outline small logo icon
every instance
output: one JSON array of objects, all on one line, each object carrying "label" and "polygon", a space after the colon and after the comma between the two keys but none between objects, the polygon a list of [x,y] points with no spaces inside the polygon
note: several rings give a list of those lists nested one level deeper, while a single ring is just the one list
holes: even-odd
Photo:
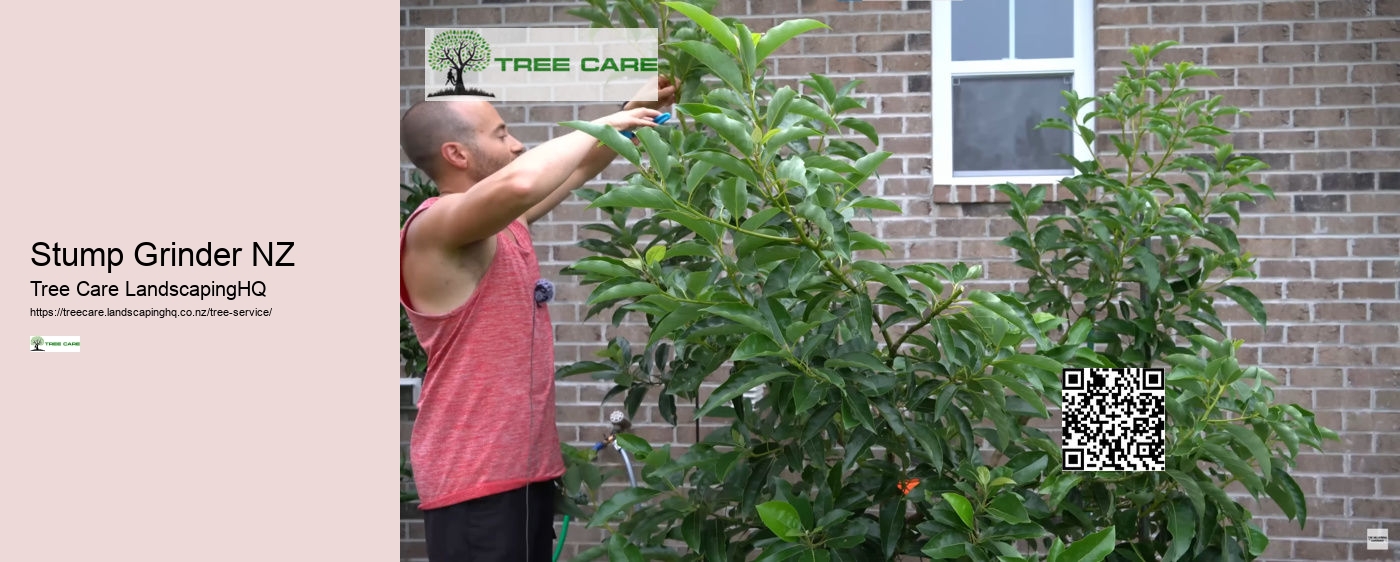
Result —
[{"label": "small logo icon", "polygon": [[1388,529],[1384,528],[1371,528],[1367,530],[1367,550],[1388,550]]},{"label": "small logo icon", "polygon": [[430,69],[441,72],[446,70],[446,84],[448,88],[429,93],[428,97],[443,96],[477,96],[496,97],[492,94],[475,88],[466,88],[464,72],[480,72],[487,69],[492,57],[492,49],[490,43],[477,31],[466,29],[447,29],[434,36],[425,53],[425,61]]},{"label": "small logo icon", "polygon": [[33,352],[80,352],[80,337],[76,336],[31,336],[28,341],[28,351]]}]

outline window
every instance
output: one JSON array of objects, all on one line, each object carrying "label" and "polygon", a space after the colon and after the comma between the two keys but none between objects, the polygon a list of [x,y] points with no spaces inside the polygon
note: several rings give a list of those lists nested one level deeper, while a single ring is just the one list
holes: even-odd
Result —
[{"label": "window", "polygon": [[932,3],[933,172],[935,184],[1054,183],[1073,170],[1058,154],[1073,154],[1087,160],[1089,153],[1077,136],[1061,130],[1034,129],[1035,125],[1049,117],[1066,118],[1059,110],[1066,103],[1060,91],[1073,90],[1085,98],[1093,94],[1093,0],[963,0]]}]

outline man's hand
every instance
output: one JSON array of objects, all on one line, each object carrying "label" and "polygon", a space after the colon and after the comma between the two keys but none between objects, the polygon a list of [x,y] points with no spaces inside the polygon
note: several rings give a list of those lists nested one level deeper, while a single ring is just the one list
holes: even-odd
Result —
[{"label": "man's hand", "polygon": [[642,107],[619,112],[594,120],[593,123],[611,126],[619,131],[623,131],[640,127],[653,127],[657,125],[653,120],[662,113],[653,108]]},{"label": "man's hand", "polygon": [[644,108],[661,109],[674,103],[677,98],[677,88],[668,77],[659,76],[652,84],[640,90],[636,97],[641,97],[642,92],[657,91],[657,100],[651,101],[634,99],[625,104],[624,109]]}]

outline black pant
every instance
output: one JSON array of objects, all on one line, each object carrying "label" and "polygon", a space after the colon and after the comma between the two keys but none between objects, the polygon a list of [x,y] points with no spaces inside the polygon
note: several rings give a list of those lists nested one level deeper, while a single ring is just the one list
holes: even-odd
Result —
[{"label": "black pant", "polygon": [[554,481],[549,481],[436,509],[423,510],[428,557],[431,562],[551,562],[553,554],[556,491]]}]

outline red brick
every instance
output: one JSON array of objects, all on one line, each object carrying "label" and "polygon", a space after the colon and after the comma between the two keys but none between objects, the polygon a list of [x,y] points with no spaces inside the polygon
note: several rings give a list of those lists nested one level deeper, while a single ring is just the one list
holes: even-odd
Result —
[{"label": "red brick", "polygon": [[1293,125],[1297,127],[1339,127],[1347,124],[1347,114],[1345,109],[1323,108],[1321,109],[1298,109],[1293,111]]},{"label": "red brick", "polygon": [[828,58],[828,72],[834,74],[854,74],[873,73],[878,71],[878,57],[874,55],[866,56],[833,56]]},{"label": "red brick", "polygon": [[1238,41],[1242,43],[1274,43],[1290,41],[1291,31],[1290,23],[1276,24],[1250,25],[1238,27]]},{"label": "red brick", "polygon": [[1356,260],[1328,260],[1323,262],[1319,262],[1315,269],[1317,278],[1324,279],[1336,279],[1355,278],[1366,277],[1368,269],[1366,261]]},{"label": "red brick", "polygon": [[1320,389],[1315,391],[1314,409],[1327,410],[1348,410],[1362,408],[1369,408],[1371,401],[1371,391],[1364,389]]},{"label": "red brick", "polygon": [[1352,457],[1352,474],[1375,474],[1388,476],[1400,473],[1400,455],[1357,455]]},{"label": "red brick", "polygon": [[[1360,210],[1365,209],[1365,213],[1400,213],[1400,193],[1354,193],[1351,197],[1351,209]],[[1383,156],[1390,156],[1392,163],[1400,160],[1400,154],[1393,150],[1386,154],[1381,151],[1372,151],[1372,153],[1351,153],[1351,164],[1363,171],[1369,165],[1358,165],[1357,160],[1357,154],[1375,154],[1377,162],[1382,161]]]},{"label": "red brick", "polygon": [[[1264,132],[1262,147],[1270,149],[1299,149],[1315,147],[1317,134],[1313,131],[1286,131],[1282,132]],[[1268,103],[1267,92],[1265,101]]]},{"label": "red brick", "polygon": [[[1376,89],[1375,101],[1379,104],[1400,104],[1400,85],[1390,85],[1388,86],[1378,86]],[[1392,135],[1396,131],[1392,129],[1384,132]],[[1393,141],[1390,146],[1400,144],[1400,141]]]},{"label": "red brick", "polygon": [[1317,59],[1321,62],[1359,62],[1372,60],[1372,50],[1370,44],[1354,43],[1342,43],[1338,44],[1324,44],[1319,46]]},{"label": "red brick", "polygon": [[1344,152],[1302,152],[1294,155],[1294,169],[1302,171],[1309,170],[1333,170],[1348,167],[1348,154]]},{"label": "red brick", "polygon": [[1263,3],[1262,20],[1299,20],[1312,19],[1316,16],[1315,2],[1295,1],[1293,2],[1269,2]]},{"label": "red brick", "polygon": [[1234,43],[1236,39],[1236,28],[1232,26],[1190,26],[1184,28],[1184,44],[1193,45],[1217,43]]},{"label": "red brick", "polygon": [[1337,65],[1321,66],[1308,65],[1292,67],[1292,78],[1294,84],[1343,84],[1347,82],[1348,67],[1344,65]]},{"label": "red brick", "polygon": [[931,22],[931,10],[922,11],[908,11],[898,14],[879,14],[879,28],[883,31],[913,31],[928,32]]},{"label": "red brick", "polygon": [[1339,284],[1319,281],[1289,281],[1285,288],[1287,298],[1294,299],[1314,300],[1319,299],[1336,299],[1340,293]]},{"label": "red brick", "polygon": [[887,72],[907,72],[922,71],[926,72],[930,67],[930,55],[926,54],[905,54],[903,55],[885,55],[881,57],[882,71]]},{"label": "red brick", "polygon": [[[408,26],[415,27],[426,27],[449,26],[455,24],[454,15],[454,10],[450,9],[414,9],[407,10],[408,16]],[[499,17],[500,13],[500,9],[487,9],[490,11],[494,11],[497,17],[496,21],[491,23],[500,23]],[[422,42],[420,39],[419,46]]]},{"label": "red brick", "polygon": [[1347,40],[1349,31],[1349,23],[1340,21],[1331,21],[1327,22],[1297,22],[1293,24],[1292,39],[1298,41],[1319,42]]},{"label": "red brick", "polygon": [[1318,233],[1323,234],[1365,234],[1374,232],[1374,222],[1371,216],[1323,216],[1318,218],[1319,222]]},{"label": "red brick", "polygon": [[1103,6],[1096,10],[1097,26],[1143,25],[1149,23],[1149,7],[1144,6],[1119,7],[1115,6]]},{"label": "red brick", "polygon": [[1295,255],[1302,257],[1342,257],[1347,256],[1348,240],[1340,238],[1328,238],[1306,237],[1296,239]]},{"label": "red brick", "polygon": [[1393,63],[1387,64],[1367,64],[1355,65],[1352,69],[1351,84],[1394,84],[1400,80],[1400,67]]},{"label": "red brick", "polygon": [[[1210,66],[1222,66],[1251,65],[1260,63],[1260,48],[1256,46],[1214,46],[1207,49],[1206,58],[1206,64]],[[1133,35],[1130,31],[1130,41]]]},{"label": "red brick", "polygon": [[1258,264],[1261,278],[1282,278],[1299,277],[1304,278],[1311,277],[1311,263],[1307,261],[1295,260],[1259,260]]},{"label": "red brick", "polygon": [[1263,90],[1263,102],[1265,106],[1271,107],[1294,106],[1305,106],[1310,107],[1316,104],[1318,90],[1314,88],[1272,88]]},{"label": "red brick", "polygon": [[1376,15],[1381,16],[1400,16],[1400,0],[1376,0]]},{"label": "red brick", "polygon": [[1171,40],[1180,41],[1181,37],[1181,27],[1135,27],[1129,29],[1129,42],[1132,44],[1154,44],[1163,41]]},{"label": "red brick", "polygon": [[1311,367],[1291,369],[1286,379],[1289,386],[1294,388],[1301,387],[1324,388],[1339,388],[1345,386],[1346,380],[1341,369]]},{"label": "red brick", "polygon": [[1372,103],[1372,87],[1326,87],[1318,90],[1318,98],[1321,105],[1368,105]]},{"label": "red brick", "polygon": [[1366,319],[1366,305],[1359,303],[1317,303],[1314,308],[1314,320],[1333,322],[1340,321],[1357,321]]},{"label": "red brick", "polygon": [[1356,40],[1373,39],[1393,39],[1400,36],[1400,19],[1385,20],[1381,19],[1368,19],[1352,23],[1352,33],[1351,38]]},{"label": "red brick", "polygon": [[1318,147],[1337,148],[1363,148],[1373,146],[1373,130],[1366,129],[1358,130],[1329,130],[1319,131],[1317,141]]},{"label": "red brick", "polygon": [[1198,23],[1202,21],[1203,11],[1201,6],[1189,5],[1170,6],[1166,5],[1158,5],[1151,8],[1151,23],[1155,25],[1165,24]]},{"label": "red brick", "polygon": [[1340,343],[1340,327],[1333,325],[1323,326],[1287,326],[1286,341],[1290,343]]},{"label": "red brick", "polygon": [[1400,329],[1393,325],[1347,325],[1345,329],[1344,343],[1357,345],[1364,344],[1392,344],[1400,343]]},{"label": "red brick", "polygon": [[1375,281],[1374,282],[1354,282],[1344,283],[1342,289],[1342,298],[1350,300],[1363,299],[1396,299],[1396,282]]},{"label": "red brick", "polygon": [[1381,279],[1400,278],[1400,260],[1376,260],[1372,262],[1371,277]]},{"label": "red brick", "polygon": [[1317,61],[1317,45],[1264,45],[1263,54],[1263,60],[1267,63],[1308,63]]},{"label": "red brick", "polygon": [[848,35],[810,35],[802,38],[802,53],[809,55],[833,54],[840,55],[847,55],[854,52],[854,36]]},{"label": "red brick", "polygon": [[1206,5],[1206,21],[1217,23],[1250,22],[1259,20],[1259,4],[1225,4],[1223,5]]}]

